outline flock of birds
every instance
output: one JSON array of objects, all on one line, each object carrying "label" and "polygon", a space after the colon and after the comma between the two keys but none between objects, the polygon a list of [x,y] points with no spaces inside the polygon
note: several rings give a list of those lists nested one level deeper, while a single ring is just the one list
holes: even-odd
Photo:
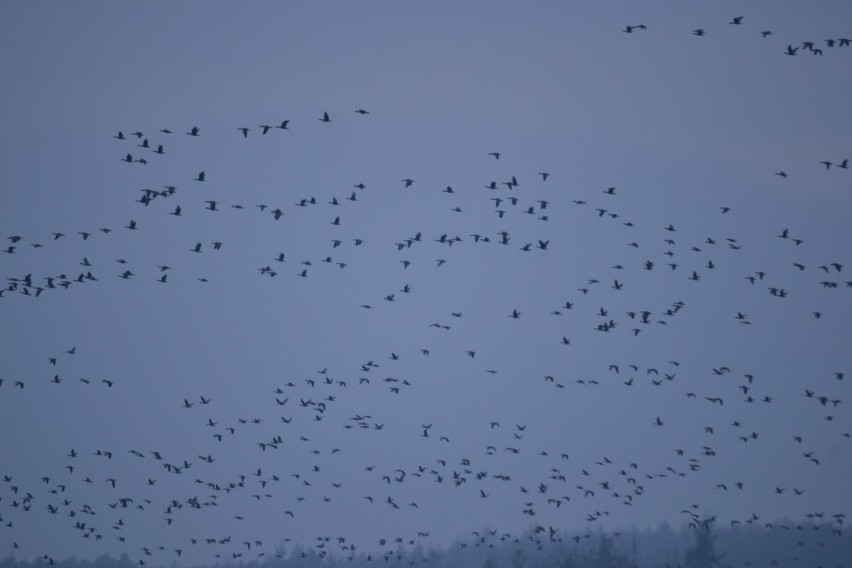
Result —
[{"label": "flock of birds", "polygon": [[[788,44],[783,53],[790,56],[794,56],[798,54],[799,50],[803,49],[812,54],[818,56],[824,56],[824,50],[817,45],[823,45],[829,49],[837,47],[849,47],[852,43],[852,39],[844,37],[842,38],[825,38],[821,43],[810,40],[804,41],[799,45]],[[639,31],[647,31],[648,27],[642,23],[637,25],[626,25],[622,32],[631,34]],[[731,19],[727,24],[739,26],[743,24],[744,16],[738,16]],[[691,31],[692,35],[701,37],[707,34],[706,28],[696,28]],[[760,33],[761,37],[766,38],[773,35],[772,30],[762,30]]]},{"label": "flock of birds", "polygon": [[[234,413],[225,399],[210,393],[178,397],[168,405],[185,423],[186,450],[181,453],[138,447],[93,447],[80,439],[36,479],[0,472],[0,547],[31,555],[15,532],[34,517],[52,530],[70,531],[89,542],[116,541],[141,565],[172,562],[203,550],[219,560],[242,560],[274,555],[279,542],[251,535],[271,517],[285,535],[292,523],[317,523],[314,513],[332,516],[338,503],[411,519],[445,498],[475,507],[492,499],[511,503],[518,516],[554,538],[554,525],[569,511],[590,525],[664,494],[668,485],[686,478],[726,499],[798,499],[815,489],[803,480],[756,485],[724,457],[733,442],[801,461],[817,472],[825,467],[824,442],[798,432],[785,439],[760,428],[780,396],[772,380],[758,372],[723,363],[707,368],[667,357],[645,361],[594,358],[594,373],[578,377],[565,357],[611,336],[622,342],[690,333],[689,287],[728,285],[740,301],[801,299],[783,314],[796,319],[803,300],[812,326],[837,316],[852,303],[847,258],[824,258],[794,229],[779,227],[765,236],[787,265],[739,272],[751,244],[721,232],[737,211],[726,204],[713,211],[720,233],[698,236],[684,223],[639,220],[620,203],[621,188],[604,185],[581,194],[564,191],[564,180],[546,170],[485,177],[476,189],[403,178],[391,184],[355,182],[331,195],[306,194],[284,203],[253,203],[234,197],[208,166],[187,179],[164,179],[161,189],[142,188],[126,221],[37,236],[10,234],[3,252],[39,266],[39,255],[72,239],[77,258],[52,271],[27,270],[8,276],[1,302],[43,301],[60,293],[70,303],[81,287],[117,287],[138,279],[154,285],[216,286],[239,268],[209,263],[204,272],[168,263],[142,266],[120,255],[107,260],[102,250],[121,251],[129,233],[171,221],[185,224],[213,214],[222,240],[194,239],[184,245],[182,258],[227,253],[230,237],[256,221],[306,227],[312,241],[325,243],[323,253],[303,256],[303,243],[290,242],[273,251],[266,243],[241,256],[257,260],[251,276],[291,284],[301,280],[346,283],[347,274],[362,265],[380,271],[374,281],[388,287],[358,300],[359,314],[377,313],[452,338],[414,345],[401,333],[394,345],[346,365],[318,363],[313,373],[280,380],[252,415]],[[593,406],[607,396],[662,399],[638,419],[624,417],[625,426],[650,436],[673,427],[691,433],[689,438],[665,437],[671,457],[663,462],[607,454],[603,439],[599,458],[576,458],[569,433],[545,437],[540,420],[509,420],[497,413],[459,431],[437,407],[432,421],[414,423],[389,408],[408,408],[413,417],[431,385],[432,361],[441,357],[457,380],[495,381],[506,373],[494,348],[478,337],[489,328],[504,330],[530,319],[542,330],[552,329],[546,318],[563,323],[560,332],[535,336],[553,348],[552,369],[517,391],[538,400],[585,400]],[[546,266],[550,257],[574,246],[556,224],[581,222],[601,233],[624,236],[609,268],[581,275],[582,265],[563,275],[558,298],[551,290],[541,293],[549,309],[508,304],[479,324],[464,306],[442,312],[417,305],[416,295],[485,246],[504,265]],[[98,396],[121,397],[125,380],[88,374],[74,361],[96,351],[95,345],[70,345],[61,352],[45,352],[30,376],[0,376],[0,403],[6,412],[30,391],[61,397],[65,387],[102,388]],[[803,380],[798,400],[784,400],[786,409],[795,404],[797,418],[848,453],[852,428],[843,407],[849,369],[839,368]],[[354,213],[359,208],[382,209],[381,191],[406,192],[414,202],[443,193],[446,225],[469,227],[464,234],[418,227],[382,242],[363,235],[370,232]],[[139,131],[114,133],[117,156],[130,167],[155,168],[209,133],[202,125],[161,130],[151,137]],[[321,555],[389,560],[397,548],[427,541],[434,528],[426,526],[409,534],[378,536],[373,543],[358,543],[346,534],[319,534],[311,547]],[[234,138],[297,136],[302,128],[335,128],[338,118],[322,111],[310,124],[287,120],[255,126],[234,126]],[[408,451],[373,459],[349,451],[347,446],[394,447],[389,430],[402,437]],[[838,499],[839,510],[809,512],[809,518],[835,527],[827,537],[842,536],[846,512]],[[667,416],[665,407],[680,396],[701,424]],[[763,325],[740,306],[724,314],[731,327]],[[510,155],[483,151],[481,166],[503,172]],[[837,156],[815,165],[815,172],[848,170],[849,157]],[[682,513],[686,522],[697,523],[710,503],[684,503]],[[193,532],[204,514],[220,519],[218,532]],[[671,291],[671,297],[661,301],[644,299],[647,285]],[[729,523],[762,525],[772,520],[757,512]],[[849,46],[848,38],[825,40],[826,48]],[[628,25],[625,34],[649,30],[646,25]],[[815,42],[804,42],[803,49],[822,56]],[[359,119],[370,120],[370,111],[356,109]],[[718,299],[720,312],[734,302]],[[368,410],[351,412],[364,399]],[[470,415],[486,416],[487,404]]]}]

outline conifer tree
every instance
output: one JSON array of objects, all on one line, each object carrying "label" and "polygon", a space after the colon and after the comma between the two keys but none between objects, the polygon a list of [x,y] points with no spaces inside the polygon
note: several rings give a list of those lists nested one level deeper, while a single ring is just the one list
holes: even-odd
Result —
[{"label": "conifer tree", "polygon": [[694,531],[695,543],[686,552],[684,563],[685,568],[715,568],[720,566],[722,556],[716,553],[714,547],[715,536],[713,533],[713,519],[706,519],[695,523]]}]

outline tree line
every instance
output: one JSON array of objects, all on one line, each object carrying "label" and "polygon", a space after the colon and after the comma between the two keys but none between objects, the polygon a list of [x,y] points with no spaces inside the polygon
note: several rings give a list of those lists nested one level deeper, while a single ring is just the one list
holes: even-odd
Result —
[{"label": "tree line", "polygon": [[[274,554],[251,558],[220,558],[215,565],[221,568],[404,568],[729,568],[737,567],[770,568],[852,567],[852,532],[842,526],[842,520],[800,523],[789,521],[761,524],[757,522],[721,527],[711,518],[691,522],[677,529],[664,522],[655,529],[636,529],[608,532],[602,530],[567,534],[549,527],[532,527],[521,535],[513,536],[485,528],[444,547],[404,546],[399,542],[395,548],[372,553],[349,551],[335,552],[299,545],[280,545]],[[45,557],[21,561],[11,554],[0,562],[0,568],[134,568],[157,565],[124,553],[119,558],[103,555],[93,560],[72,557],[61,560]]]}]

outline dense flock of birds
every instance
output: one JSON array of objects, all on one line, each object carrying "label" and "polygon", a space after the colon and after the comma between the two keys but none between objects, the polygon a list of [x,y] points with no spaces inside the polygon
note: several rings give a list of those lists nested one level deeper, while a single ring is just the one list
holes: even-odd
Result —
[{"label": "dense flock of birds", "polygon": [[[7,276],[0,303],[38,301],[59,293],[72,303],[78,287],[113,287],[141,279],[153,286],[216,286],[233,267],[211,264],[203,274],[177,264],[138,265],[120,254],[127,235],[174,216],[174,223],[191,223],[202,215],[215,215],[223,240],[185,242],[184,257],[220,254],[243,223],[305,223],[312,242],[326,242],[324,254],[306,259],[298,242],[283,243],[254,266],[252,277],[291,282],[342,281],[360,263],[375,263],[358,251],[366,248],[387,261],[374,281],[387,287],[358,302],[364,314],[382,310],[394,318],[452,336],[450,343],[412,345],[406,338],[343,369],[319,363],[313,374],[282,379],[252,416],[230,414],[229,402],[208,393],[174,399],[170,407],[191,417],[182,435],[193,441],[182,455],[144,447],[91,447],[82,439],[35,479],[0,472],[0,548],[34,554],[20,545],[15,530],[33,517],[92,542],[117,540],[139,564],[165,564],[201,549],[224,561],[272,556],[278,543],[251,537],[253,524],[269,521],[264,502],[273,502],[281,535],[320,506],[331,512],[350,486],[376,488],[353,498],[382,515],[412,514],[431,505],[415,498],[510,501],[542,538],[556,538],[561,512],[571,510],[590,525],[661,491],[675,478],[691,478],[720,495],[752,494],[761,499],[796,499],[810,491],[807,479],[756,487],[741,478],[736,462],[726,462],[727,477],[710,479],[702,472],[719,457],[718,438],[795,457],[817,470],[824,467],[823,442],[798,433],[785,440],[760,429],[778,398],[772,381],[758,372],[725,364],[702,369],[667,357],[646,363],[607,357],[593,376],[576,376],[562,358],[528,388],[544,399],[564,395],[598,405],[597,389],[631,398],[638,391],[683,397],[696,416],[718,416],[708,423],[678,423],[691,442],[670,447],[671,459],[663,463],[606,455],[584,462],[572,455],[569,431],[562,446],[544,446],[529,424],[496,415],[469,429],[483,434],[476,447],[461,444],[437,407],[433,421],[411,425],[394,413],[386,417],[372,411],[349,413],[353,400],[375,399],[403,408],[419,406],[417,390],[428,388],[431,359],[444,357],[460,379],[474,374],[487,381],[502,373],[491,350],[476,336],[487,327],[504,329],[524,320],[559,319],[568,331],[535,337],[563,353],[588,346],[591,335],[619,336],[619,340],[642,341],[647,335],[688,334],[690,304],[680,299],[687,287],[726,285],[737,290],[736,300],[717,299],[719,312],[743,298],[800,299],[790,315],[812,299],[811,326],[836,316],[851,305],[852,281],[847,275],[848,258],[826,258],[793,228],[778,227],[765,236],[787,265],[738,272],[751,243],[724,234],[737,210],[722,203],[712,213],[720,233],[698,237],[685,222],[639,221],[619,203],[621,189],[605,184],[582,193],[564,191],[565,182],[548,170],[510,173],[472,188],[400,178],[391,190],[410,194],[414,203],[424,194],[445,193],[447,225],[470,227],[464,234],[418,227],[381,243],[363,236],[365,226],[348,222],[356,208],[383,208],[378,189],[359,180],[329,196],[309,192],[286,203],[245,202],[218,183],[212,165],[185,179],[164,179],[160,189],[142,188],[126,221],[41,235],[8,234],[3,254],[31,258],[72,239],[75,261],[50,272],[27,271]],[[475,247],[488,247],[508,267],[525,255],[547,255],[576,246],[550,225],[580,220],[625,237],[620,250],[596,252],[614,259],[609,269],[583,274],[583,266],[573,267],[547,314],[519,305],[505,305],[497,316],[477,324],[463,306],[426,315],[412,298]],[[73,361],[97,347],[70,343],[63,352],[45,352],[30,376],[0,376],[0,403],[7,412],[24,393],[37,389],[100,388],[103,396],[122,396],[122,377],[81,376]],[[843,406],[848,390],[847,367],[804,379],[795,406],[798,421],[816,426],[845,453],[852,449],[852,427]],[[130,168],[158,168],[158,161],[173,159],[210,130],[195,125],[149,132],[122,130],[113,133],[116,156]],[[398,547],[427,540],[432,528],[425,526],[412,534],[386,535],[358,546],[348,535],[319,534],[311,545],[319,554],[388,560]],[[233,126],[232,136],[244,139],[299,136],[299,129],[353,127],[353,121],[321,111],[309,119]],[[347,442],[382,446],[386,430],[407,431],[407,448],[430,447],[437,459],[421,460],[416,449],[383,460],[387,467],[347,453]],[[627,429],[668,429],[671,425],[663,403],[635,423],[633,416],[623,418]],[[823,49],[848,47],[849,38],[789,45],[783,53],[824,55]],[[847,173],[850,158],[839,154],[814,165],[813,175]],[[808,513],[815,523],[830,523],[841,536],[846,514],[840,499],[837,510]],[[223,519],[217,534],[191,534],[200,510]],[[237,446],[250,452],[238,475],[218,467]],[[650,306],[638,291],[649,285],[672,291],[671,301]],[[726,313],[731,326],[761,327],[744,306]],[[501,172],[512,156],[484,151],[480,160]],[[710,504],[684,503],[683,513],[687,522],[697,522]],[[106,239],[118,258],[96,258],[88,247]],[[770,522],[758,512],[728,521],[733,525]],[[786,170],[765,173],[773,183],[786,183]],[[624,27],[623,33],[651,33],[640,23]],[[575,324],[581,314],[595,323],[582,329]],[[468,216],[488,220],[475,227],[462,221]],[[370,111],[359,108],[357,120],[371,120]],[[120,478],[131,466],[142,478]]]}]

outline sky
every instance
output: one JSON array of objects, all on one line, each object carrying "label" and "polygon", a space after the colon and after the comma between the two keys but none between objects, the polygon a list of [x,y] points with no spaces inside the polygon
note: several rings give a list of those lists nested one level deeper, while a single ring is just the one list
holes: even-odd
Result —
[{"label": "sky", "polygon": [[852,508],[852,423],[850,419],[852,243],[851,47],[849,2],[495,2],[93,3],[6,2],[0,9],[0,67],[2,71],[0,251],[0,554],[28,558],[127,554],[150,565],[195,564],[267,556],[298,543],[344,555],[414,544],[445,545],[486,527],[514,535],[539,524],[571,532],[675,524],[710,514],[723,523],[818,518],[840,523]]}]

